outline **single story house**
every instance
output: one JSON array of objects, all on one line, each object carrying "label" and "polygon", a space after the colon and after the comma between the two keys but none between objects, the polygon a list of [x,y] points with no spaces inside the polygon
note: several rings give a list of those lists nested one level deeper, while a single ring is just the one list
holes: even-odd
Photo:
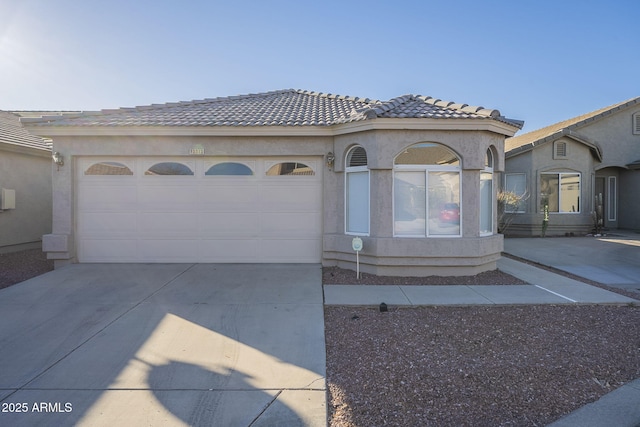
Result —
[{"label": "single story house", "polygon": [[640,97],[638,97],[531,132],[507,139],[505,144],[506,158],[504,189],[525,196],[523,201],[516,206],[508,207],[511,222],[505,234],[530,236],[541,235],[543,221],[547,210],[546,235],[583,235],[595,230],[595,212],[601,211],[602,226],[609,229],[640,229],[640,199],[637,192],[640,187]]},{"label": "single story house", "polygon": [[352,243],[356,236],[364,243],[359,255],[362,271],[383,275],[466,275],[494,269],[503,248],[503,237],[497,233],[494,176],[504,168],[504,139],[521,129],[523,123],[503,117],[499,111],[410,94],[386,101],[297,90],[282,90],[263,93],[23,120],[31,132],[52,139],[54,150],[65,162],[53,172],[54,221],[52,233],[44,236],[44,249],[57,266],[77,262],[319,263],[356,269],[356,255]]},{"label": "single story house", "polygon": [[21,125],[19,115],[10,112],[0,111],[0,253],[12,252],[41,247],[43,234],[49,234],[52,229],[52,192],[51,175],[52,171],[51,152],[51,141],[32,135]]}]

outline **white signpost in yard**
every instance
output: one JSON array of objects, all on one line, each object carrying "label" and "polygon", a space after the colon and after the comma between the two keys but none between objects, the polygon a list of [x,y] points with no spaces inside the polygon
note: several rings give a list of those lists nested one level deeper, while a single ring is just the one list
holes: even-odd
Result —
[{"label": "white signpost in yard", "polygon": [[359,264],[359,252],[361,251],[363,247],[363,243],[361,238],[358,237],[354,237],[352,241],[352,247],[355,252],[356,252],[357,266],[357,279],[360,279]]}]

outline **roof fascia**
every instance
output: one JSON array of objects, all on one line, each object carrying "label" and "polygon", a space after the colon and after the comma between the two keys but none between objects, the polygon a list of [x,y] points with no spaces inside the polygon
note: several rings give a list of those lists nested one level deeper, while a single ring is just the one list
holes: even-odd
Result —
[{"label": "roof fascia", "polygon": [[508,136],[513,136],[519,129],[512,125],[491,119],[406,119],[378,118],[378,119],[347,123],[334,126],[334,135],[342,135],[352,133],[374,130],[453,130],[476,131],[489,131]]},{"label": "roof fascia", "polygon": [[0,141],[0,150],[3,151],[18,153],[28,155],[42,157],[51,157],[51,149],[31,147],[10,143]]},{"label": "roof fascia", "polygon": [[510,150],[505,154],[505,158],[510,158],[532,150],[537,147],[557,140],[563,137],[566,137],[586,146],[592,151],[597,159],[601,162],[603,158],[601,150],[598,144],[589,140],[589,139],[568,128],[564,128],[546,137],[537,140],[525,145]]},{"label": "roof fascia", "polygon": [[122,126],[30,126],[27,121],[23,125],[33,134],[49,138],[57,136],[227,136],[332,136],[374,130],[446,130],[489,131],[508,136],[513,136],[519,129],[515,126],[491,119],[391,119],[379,118],[377,119],[360,121],[329,126],[226,126],[196,127],[140,126],[136,127]]}]

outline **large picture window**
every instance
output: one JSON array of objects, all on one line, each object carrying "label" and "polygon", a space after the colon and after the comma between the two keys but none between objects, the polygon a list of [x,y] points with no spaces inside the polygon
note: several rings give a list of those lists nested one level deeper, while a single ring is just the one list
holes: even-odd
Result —
[{"label": "large picture window", "polygon": [[357,146],[349,151],[346,156],[345,181],[346,196],[345,199],[345,230],[347,234],[364,235],[369,235],[370,201],[369,196],[370,192],[369,187],[369,170],[367,166],[367,157],[366,152],[363,147]]},{"label": "large picture window", "polygon": [[580,213],[581,183],[581,175],[578,173],[543,173],[540,178],[541,202],[541,211],[547,206],[549,212],[556,213]]},{"label": "large picture window", "polygon": [[460,161],[457,155],[445,146],[434,143],[421,143],[412,146],[396,157],[394,168],[394,235],[399,236],[415,237],[436,236],[460,236]]}]

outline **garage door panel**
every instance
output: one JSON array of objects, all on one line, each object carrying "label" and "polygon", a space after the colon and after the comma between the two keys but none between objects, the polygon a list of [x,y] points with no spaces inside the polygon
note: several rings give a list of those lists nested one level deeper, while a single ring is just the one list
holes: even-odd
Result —
[{"label": "garage door panel", "polygon": [[[238,176],[205,175],[206,165],[220,163],[218,158],[170,158],[167,162],[190,163],[195,174],[190,176],[144,175],[144,165],[156,164],[159,160],[149,157],[127,158],[87,158],[80,159],[81,164],[107,164],[116,160],[139,167],[130,168],[133,174],[128,176],[84,175],[82,170],[78,172],[76,224],[79,261],[84,262],[317,262],[321,261],[322,200],[321,169],[313,176],[266,176],[263,165],[273,162],[267,158],[225,158],[224,162],[252,163],[254,175]],[[320,163],[310,158],[292,159],[291,162]]]},{"label": "garage door panel", "polygon": [[200,214],[200,230],[204,236],[256,236],[260,233],[259,220],[259,213],[233,212],[228,213],[224,212],[209,212]]},{"label": "garage door panel", "polygon": [[286,186],[282,185],[276,187],[271,185],[263,187],[260,196],[259,202],[264,210],[280,212],[297,211],[318,211],[320,207],[321,203],[318,193],[317,187],[308,185],[302,186]]},{"label": "garage door panel", "polygon": [[318,234],[313,230],[317,230],[320,226],[321,220],[320,214],[313,212],[299,212],[297,213],[264,213],[261,217],[261,230],[263,235],[274,236],[302,236],[309,237]]},{"label": "garage door panel", "polygon": [[133,210],[137,204],[137,193],[136,188],[118,186],[114,187],[103,185],[94,185],[88,186],[83,186],[79,188],[78,195],[78,207],[80,210],[97,211],[124,211]]},{"label": "garage door panel", "polygon": [[207,186],[200,189],[200,202],[203,210],[216,211],[225,211],[229,212],[238,211],[247,211],[254,210],[259,196],[259,189],[254,181],[253,186],[240,185],[236,187],[228,186]]},{"label": "garage door panel", "polygon": [[292,262],[307,263],[316,262],[320,259],[321,243],[319,239],[262,239],[260,243],[260,251],[259,255],[261,259],[270,262]]},{"label": "garage door panel", "polygon": [[211,239],[211,240],[201,240],[201,262],[260,262],[258,240],[254,239]]},{"label": "garage door panel", "polygon": [[196,206],[199,200],[198,189],[194,188],[195,180],[191,186],[184,185],[176,186],[169,185],[159,186],[141,186],[139,190],[138,201],[139,199],[139,209],[144,210],[159,210],[164,211],[169,210],[193,210]]},{"label": "garage door panel", "polygon": [[134,212],[127,213],[119,212],[87,212],[78,218],[78,230],[81,235],[88,235],[103,234],[112,235],[116,233],[132,235],[131,234],[136,232],[138,227],[137,220],[137,214]]},{"label": "garage door panel", "polygon": [[88,238],[79,240],[79,251],[80,255],[79,262],[138,262],[138,254],[137,241],[134,239],[111,239]]},{"label": "garage door panel", "polygon": [[191,212],[171,212],[151,213],[147,212],[139,214],[140,222],[140,231],[145,234],[160,235],[181,235],[185,233],[193,234],[197,234],[198,230],[198,217],[197,213]]},{"label": "garage door panel", "polygon": [[140,259],[143,262],[197,262],[198,254],[198,239],[145,239],[139,241]]}]

